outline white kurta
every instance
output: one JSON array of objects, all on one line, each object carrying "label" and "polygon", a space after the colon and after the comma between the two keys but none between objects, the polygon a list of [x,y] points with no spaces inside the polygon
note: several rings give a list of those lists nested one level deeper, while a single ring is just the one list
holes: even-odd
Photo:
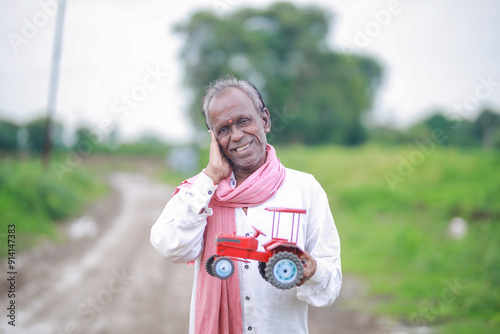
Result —
[{"label": "white kurta", "polygon": [[[258,236],[259,251],[263,251],[262,245],[272,237],[273,213],[263,209],[270,207],[285,207],[306,209],[307,213],[300,215],[300,223],[298,231],[298,246],[310,253],[317,260],[317,269],[313,277],[302,286],[286,290],[277,289],[260,276],[257,260],[246,264],[238,261],[241,299],[244,333],[278,334],[283,333],[308,333],[307,324],[308,304],[319,307],[331,305],[339,293],[342,280],[339,236],[330,209],[326,193],[312,175],[286,168],[286,178],[282,185],[274,195],[264,204],[248,208],[247,216],[240,207],[235,210],[236,231],[238,235],[253,235],[255,226],[268,236]],[[172,262],[183,263],[195,260],[195,276],[191,301],[190,324],[190,334],[194,329],[196,282],[199,270],[205,270],[205,265],[200,260],[204,242],[203,235],[208,216],[212,214],[212,210],[207,206],[217,187],[209,177],[201,172],[191,188],[182,188],[167,204],[161,215],[151,230],[151,243],[157,251]],[[282,213],[277,237],[291,239],[292,213]],[[295,215],[294,230],[297,226],[297,215]]]}]

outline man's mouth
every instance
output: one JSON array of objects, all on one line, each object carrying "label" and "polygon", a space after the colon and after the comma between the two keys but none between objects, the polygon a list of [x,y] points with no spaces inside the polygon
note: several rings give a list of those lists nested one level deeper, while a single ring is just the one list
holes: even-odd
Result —
[{"label": "man's mouth", "polygon": [[238,148],[234,149],[235,151],[240,152],[245,150],[249,147],[251,143],[249,143],[245,145]]}]

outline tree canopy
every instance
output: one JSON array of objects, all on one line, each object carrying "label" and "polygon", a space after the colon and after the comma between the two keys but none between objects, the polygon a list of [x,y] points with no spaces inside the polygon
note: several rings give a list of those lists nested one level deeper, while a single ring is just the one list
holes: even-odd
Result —
[{"label": "tree canopy", "polygon": [[200,103],[205,87],[220,76],[229,74],[253,82],[261,92],[267,107],[271,113],[272,129],[268,138],[271,142],[280,143],[294,142],[307,144],[334,143],[351,145],[361,143],[365,138],[365,132],[360,120],[361,115],[371,108],[374,96],[382,74],[381,67],[371,58],[352,55],[345,55],[331,50],[327,43],[332,15],[323,8],[314,6],[298,7],[289,3],[276,3],[265,9],[242,8],[221,18],[211,11],[198,11],[187,21],[177,25],[174,31],[186,37],[181,53],[181,59],[185,67],[185,82],[194,94],[189,112],[195,126],[200,129],[204,127]]}]

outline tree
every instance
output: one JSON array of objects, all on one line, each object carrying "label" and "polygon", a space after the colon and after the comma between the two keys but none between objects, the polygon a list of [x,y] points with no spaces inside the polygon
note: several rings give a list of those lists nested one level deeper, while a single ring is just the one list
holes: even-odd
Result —
[{"label": "tree", "polygon": [[365,57],[335,53],[328,46],[326,41],[329,30],[331,16],[325,9],[313,6],[300,8],[288,3],[276,3],[265,9],[244,8],[230,14],[225,18],[219,18],[213,12],[203,11],[195,13],[188,21],[176,26],[175,31],[187,37],[181,52],[181,58],[185,67],[186,83],[194,94],[189,113],[196,127],[203,128],[204,124],[201,113],[200,101],[204,93],[204,87],[222,75],[230,74],[253,82],[260,89],[274,125],[268,139],[273,142],[282,143],[296,142],[310,144],[326,143],[357,144],[365,140],[365,131],[360,122],[360,116],[371,107],[376,89],[381,77],[381,68],[374,60]]},{"label": "tree", "polygon": [[498,145],[496,142],[496,135],[500,130],[500,115],[488,109],[484,109],[480,114],[473,124],[473,129],[475,137],[482,143],[483,148],[487,149],[491,149]]},{"label": "tree", "polygon": [[[40,118],[27,123],[25,126],[28,132],[28,149],[33,152],[40,153],[43,151],[44,140],[44,136],[47,119],[45,118]],[[62,125],[56,122],[52,124],[51,130],[52,142],[54,143],[54,147],[58,148],[62,147]]]},{"label": "tree", "polygon": [[443,135],[439,144],[449,146],[469,147],[478,145],[478,140],[474,137],[472,129],[472,123],[467,120],[453,120],[445,116],[443,110],[436,109],[432,112],[430,116],[429,116],[421,122],[414,125],[407,131],[407,135],[411,138],[413,143],[416,140],[425,140],[431,138],[434,131],[440,131]]},{"label": "tree", "polygon": [[6,121],[0,121],[0,150],[11,151],[16,151],[18,148],[18,141],[17,139],[19,128],[16,124]]},{"label": "tree", "polygon": [[444,116],[444,112],[437,110],[420,123],[416,124],[407,131],[406,135],[410,138],[419,140],[429,138],[434,130],[441,130],[445,135],[444,140],[440,144],[457,146],[462,147],[467,147],[482,146],[486,149],[491,149],[500,147],[500,114],[489,109],[485,109],[480,112],[478,117],[474,121],[464,120],[452,120]]}]

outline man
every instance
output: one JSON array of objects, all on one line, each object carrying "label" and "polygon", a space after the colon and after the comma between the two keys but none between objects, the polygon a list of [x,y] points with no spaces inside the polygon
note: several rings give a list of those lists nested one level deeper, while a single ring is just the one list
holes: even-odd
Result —
[{"label": "man", "polygon": [[[267,143],[266,136],[271,130],[271,118],[259,92],[251,83],[230,77],[224,77],[210,84],[202,103],[202,110],[211,138],[208,166],[200,174],[184,182],[178,187],[151,231],[151,243],[158,252],[173,262],[186,263],[195,260],[195,278],[191,303],[190,322],[190,333],[204,334],[267,333],[308,333],[307,322],[308,304],[319,306],[330,306],[339,293],[342,279],[340,256],[340,241],[331,213],[326,194],[314,177],[308,174],[285,168],[277,158],[274,148]],[[265,211],[266,207],[286,207],[306,209],[306,214],[302,215],[299,227],[298,246],[306,252],[302,256],[304,272],[300,286],[287,290],[279,290],[264,280],[260,275],[257,260],[246,263],[239,262],[234,275],[225,281],[211,276],[205,270],[205,261],[215,253],[214,237],[220,233],[253,234],[253,226],[270,236],[272,227],[272,213]],[[285,235],[289,235],[290,226],[282,221],[280,229]],[[266,237],[259,236],[259,245],[267,241]]]}]

